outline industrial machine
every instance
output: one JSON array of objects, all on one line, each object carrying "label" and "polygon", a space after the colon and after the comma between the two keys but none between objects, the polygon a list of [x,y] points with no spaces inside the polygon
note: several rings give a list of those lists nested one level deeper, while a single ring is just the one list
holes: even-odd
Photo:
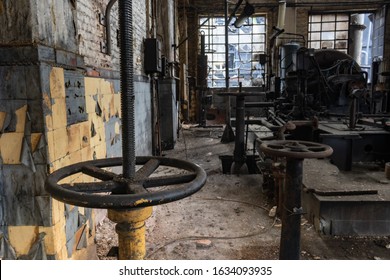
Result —
[{"label": "industrial machine", "polygon": [[[291,139],[320,142],[331,146],[335,152],[332,156],[332,161],[340,170],[350,170],[354,162],[385,162],[390,160],[390,148],[388,144],[390,140],[390,121],[388,91],[373,92],[368,83],[368,73],[362,70],[354,59],[347,54],[331,49],[317,50],[299,47],[295,44],[281,47],[285,57],[293,57],[285,60],[281,64],[281,92],[276,94],[277,98],[273,99],[263,123],[274,131],[283,133],[275,133],[275,138],[285,137]],[[286,123],[295,122],[294,129],[287,129]]]},{"label": "industrial machine", "polygon": [[[272,134],[256,139],[256,148],[261,160],[257,163],[263,175],[263,186],[277,207],[277,216],[285,217],[284,210],[294,196],[285,192],[289,191],[288,181],[290,177],[288,167],[290,161],[282,156],[290,155],[291,143],[310,142],[331,147],[333,152],[329,157],[331,162],[342,172],[352,170],[354,166],[366,165],[384,167],[386,162],[390,161],[390,112],[387,73],[379,73],[374,64],[370,82],[368,72],[363,71],[356,61],[347,54],[331,49],[317,50],[299,47],[296,43],[281,47],[282,51],[280,78],[280,92],[275,91],[263,105],[267,106],[266,116],[260,119],[260,125],[267,127]],[[365,214],[356,216],[362,208],[369,214],[388,202],[382,189],[378,185],[374,191],[360,183],[361,188],[357,188],[353,185],[342,185],[339,189],[331,182],[320,190],[314,181],[314,185],[309,186],[314,192],[297,191],[302,198],[305,211],[301,211],[315,226],[317,230],[325,234],[382,234],[388,232],[388,222],[386,217],[373,217]],[[272,151],[275,147],[280,153],[276,154]],[[379,212],[386,212],[386,205]],[[380,87],[377,78],[381,75]],[[290,144],[286,149],[285,142]],[[272,147],[271,151],[266,147]]]}]

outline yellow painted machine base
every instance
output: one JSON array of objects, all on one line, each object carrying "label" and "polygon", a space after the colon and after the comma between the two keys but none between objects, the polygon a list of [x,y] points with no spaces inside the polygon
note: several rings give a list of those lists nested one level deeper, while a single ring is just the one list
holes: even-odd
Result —
[{"label": "yellow painted machine base", "polygon": [[117,223],[116,227],[116,231],[118,235],[119,247],[119,260],[143,260],[146,254],[145,229],[145,221],[151,216],[152,212],[152,207],[147,207],[143,208],[128,210],[118,210],[108,209],[108,218],[113,222]]}]

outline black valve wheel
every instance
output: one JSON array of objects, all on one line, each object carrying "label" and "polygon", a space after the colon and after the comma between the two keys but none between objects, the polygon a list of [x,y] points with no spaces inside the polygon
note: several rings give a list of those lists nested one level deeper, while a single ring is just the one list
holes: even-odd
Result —
[{"label": "black valve wheel", "polygon": [[[196,192],[203,187],[206,181],[206,172],[199,166],[193,163],[177,159],[161,157],[136,157],[136,165],[142,165],[136,172],[133,179],[127,179],[120,175],[102,168],[118,167],[122,166],[123,158],[115,158],[95,160],[83,162],[67,166],[56,171],[49,175],[46,181],[45,186],[46,191],[54,198],[65,203],[90,208],[123,209],[152,206],[171,202],[184,198]],[[59,182],[68,177],[78,173],[83,173],[99,180],[95,182],[82,183],[60,184]],[[164,166],[178,168],[181,174],[165,176],[160,176],[153,174],[159,166]]]},{"label": "black valve wheel", "polygon": [[260,144],[260,150],[266,154],[271,156],[293,158],[299,159],[310,158],[325,158],[329,156],[333,153],[333,149],[329,146],[324,144],[312,142],[305,141],[285,140],[276,140],[272,141],[265,141]]}]

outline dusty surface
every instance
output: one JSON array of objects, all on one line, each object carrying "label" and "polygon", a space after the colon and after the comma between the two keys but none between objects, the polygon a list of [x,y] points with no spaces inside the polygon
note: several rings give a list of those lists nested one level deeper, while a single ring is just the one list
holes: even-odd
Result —
[{"label": "dusty surface", "polygon": [[[205,169],[208,175],[207,183],[199,192],[185,199],[171,203],[154,207],[153,215],[147,222],[147,254],[146,259],[169,259],[198,260],[212,259],[216,260],[231,259],[242,259],[246,260],[255,259],[278,259],[281,225],[280,220],[269,216],[269,212],[273,205],[267,199],[262,189],[262,175],[258,174],[236,176],[222,174],[222,167],[218,155],[232,154],[233,144],[221,144],[220,139],[223,129],[197,128],[181,129],[175,150],[165,152],[166,156],[184,159],[197,163]],[[320,236],[314,229],[312,225],[302,218],[301,249],[301,259],[390,259],[390,237],[372,237],[368,238],[328,237]],[[102,259],[117,259],[106,256],[110,248],[118,245],[113,223],[106,219],[97,226],[96,240],[98,257]],[[160,173],[168,173],[173,171],[161,170]]]}]

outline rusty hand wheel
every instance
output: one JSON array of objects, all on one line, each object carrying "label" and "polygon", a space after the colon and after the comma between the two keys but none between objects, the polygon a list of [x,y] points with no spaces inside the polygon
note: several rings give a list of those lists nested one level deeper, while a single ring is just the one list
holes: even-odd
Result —
[{"label": "rusty hand wheel", "polygon": [[310,158],[324,158],[329,156],[333,153],[333,149],[330,146],[319,143],[303,141],[287,140],[276,140],[274,141],[264,142],[260,144],[260,150],[269,155],[273,156],[291,158],[299,159]]},{"label": "rusty hand wheel", "polygon": [[[109,167],[122,166],[122,158],[113,158],[88,161],[75,164],[59,169],[48,176],[45,186],[46,190],[56,199],[62,202],[83,207],[94,208],[117,209],[127,209],[157,205],[167,203],[181,199],[190,195],[202,188],[206,181],[206,174],[204,170],[196,164],[177,159],[161,157],[136,157],[136,165],[143,165],[136,173],[134,179],[126,179],[122,175],[102,169]],[[77,173],[83,173],[100,180],[100,182],[65,184],[58,184],[61,180]],[[187,172],[183,174],[157,177],[149,176],[160,166],[175,167]],[[151,191],[152,189],[164,186],[171,186],[160,190]]]}]

